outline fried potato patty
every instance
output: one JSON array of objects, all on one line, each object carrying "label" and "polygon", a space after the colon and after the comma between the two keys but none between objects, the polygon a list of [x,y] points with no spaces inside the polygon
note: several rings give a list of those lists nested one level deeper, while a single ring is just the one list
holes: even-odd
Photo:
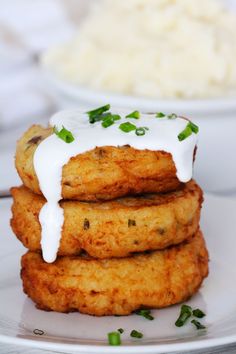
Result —
[{"label": "fried potato patty", "polygon": [[62,312],[80,311],[82,313],[100,316],[105,315],[127,315],[140,308],[160,308],[169,306],[186,300],[198,291],[203,279],[208,275],[208,254],[202,234],[199,230],[193,238],[180,245],[171,247],[167,249],[146,254],[138,254],[128,258],[101,260],[97,260],[86,257],[60,257],[52,264],[45,263],[39,253],[29,252],[22,257],[22,266],[21,275],[23,282],[24,291],[37,305],[41,309]]},{"label": "fried potato patty", "polygon": [[[82,249],[95,258],[125,257],[134,252],[161,249],[173,244],[177,244],[192,236],[197,231],[200,217],[201,206],[203,199],[201,188],[193,181],[184,184],[177,191],[164,194],[150,194],[137,197],[127,197],[112,201],[92,203],[75,201],[61,201],[61,206],[64,210],[64,223],[59,251],[59,255],[78,255]],[[13,203],[12,210],[13,216],[11,222],[12,229],[24,246],[33,251],[40,251],[41,227],[39,221],[39,213],[45,202],[44,198],[33,193],[24,186],[17,188],[12,188]]]},{"label": "fried potato patty", "polygon": [[[151,193],[164,192],[176,189],[181,184],[176,176],[176,169],[171,154],[163,151],[138,150],[129,146],[115,147],[105,146],[83,153],[71,158],[69,162],[63,167],[62,180],[62,195],[63,199],[71,199],[88,201],[109,200],[124,196],[130,194]],[[33,164],[33,157],[38,144],[52,133],[52,128],[44,128],[38,125],[34,125],[28,130],[18,142],[16,152],[16,167],[24,185],[31,189],[35,193],[40,194],[40,188]]]}]

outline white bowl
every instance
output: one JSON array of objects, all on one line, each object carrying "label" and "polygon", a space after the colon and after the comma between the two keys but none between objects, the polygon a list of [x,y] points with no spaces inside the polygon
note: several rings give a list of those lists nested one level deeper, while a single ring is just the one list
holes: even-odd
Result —
[{"label": "white bowl", "polygon": [[236,111],[236,97],[227,97],[207,99],[193,99],[189,100],[185,99],[159,99],[119,94],[106,91],[95,90],[81,85],[75,85],[62,80],[58,78],[47,68],[42,67],[45,78],[50,86],[59,98],[59,104],[67,106],[76,105],[93,106],[97,106],[101,104],[101,102],[109,102],[112,106],[121,107],[135,107],[142,111],[151,112],[168,110],[187,115],[191,114],[204,115],[209,113],[213,114],[228,113],[232,113]]},{"label": "white bowl", "polygon": [[162,100],[116,94],[92,90],[84,87],[67,83],[60,80],[47,70],[43,68],[44,77],[47,83],[47,87],[56,100],[59,108],[63,109],[67,108],[84,107],[85,109],[94,107],[109,103],[114,107],[121,108],[137,109],[143,112],[156,112],[160,111],[168,113],[174,112],[178,114],[187,116],[199,125],[200,129],[197,158],[195,162],[194,176],[205,191],[216,193],[225,193],[236,192],[236,97],[230,98],[209,99],[201,100]]}]

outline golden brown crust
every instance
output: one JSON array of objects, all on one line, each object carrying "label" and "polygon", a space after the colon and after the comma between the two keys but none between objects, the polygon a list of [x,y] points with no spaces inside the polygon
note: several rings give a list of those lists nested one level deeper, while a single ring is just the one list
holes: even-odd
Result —
[{"label": "golden brown crust", "polygon": [[[162,249],[168,246],[179,243],[190,237],[197,231],[200,217],[201,204],[203,199],[201,189],[194,181],[190,181],[176,191],[165,194],[155,194],[122,198],[112,201],[92,203],[73,201],[62,201],[61,205],[64,210],[64,224],[59,252],[59,255],[78,255],[82,249],[95,258],[125,257],[134,252],[139,252],[150,250]],[[14,232],[25,247],[33,251],[40,251],[41,229],[38,218],[39,212],[45,201],[43,197],[35,194],[25,187],[12,188],[13,201],[11,226]]]},{"label": "golden brown crust", "polygon": [[[171,154],[161,151],[138,150],[128,146],[118,147],[104,146],[106,147],[97,148],[74,157],[63,167],[62,182],[62,195],[63,199],[71,199],[89,201],[108,200],[132,194],[164,192],[174,190],[181,184],[176,176],[176,169]],[[44,128],[38,125],[34,125],[28,130],[18,142],[16,152],[16,168],[24,184],[34,192],[40,194],[40,190],[38,180],[33,167],[33,156],[38,144],[53,132],[50,128]]]},{"label": "golden brown crust", "polygon": [[167,249],[146,254],[141,254],[121,259],[97,260],[85,257],[60,257],[52,264],[48,264],[43,261],[39,253],[29,252],[22,257],[22,268],[21,275],[25,293],[42,309],[63,312],[79,311],[83,313],[100,316],[105,315],[127,315],[141,307],[150,308],[161,308],[184,301],[196,293],[208,272],[208,253],[200,230],[192,239],[178,246],[171,247]]}]

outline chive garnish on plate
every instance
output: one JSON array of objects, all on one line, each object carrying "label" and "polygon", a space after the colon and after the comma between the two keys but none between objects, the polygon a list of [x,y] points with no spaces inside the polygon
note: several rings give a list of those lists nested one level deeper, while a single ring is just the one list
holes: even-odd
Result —
[{"label": "chive garnish on plate", "polygon": [[74,137],[72,133],[64,127],[63,127],[59,132],[56,126],[54,126],[53,130],[54,132],[59,138],[67,143],[70,143],[74,141]]},{"label": "chive garnish on plate", "polygon": [[157,118],[163,118],[167,116],[165,114],[161,112],[157,112],[156,115]]},{"label": "chive garnish on plate", "polygon": [[140,117],[140,112],[136,110],[130,113],[131,114],[126,115],[126,118],[130,118],[139,119]]},{"label": "chive garnish on plate", "polygon": [[108,341],[109,345],[115,346],[119,346],[121,343],[120,333],[115,331],[113,332],[108,333]]},{"label": "chive garnish on plate", "polygon": [[202,318],[206,316],[206,315],[203,311],[199,309],[195,309],[194,311],[193,309],[193,316],[197,317],[198,318]]},{"label": "chive garnish on plate", "polygon": [[[190,306],[186,305],[182,305],[181,307],[181,311],[179,317],[175,323],[176,326],[178,327],[182,327],[192,315],[198,318],[202,318],[205,317],[205,313],[201,310],[198,308],[193,310]],[[195,319],[194,319],[190,322],[193,324],[194,324],[197,329],[203,329],[207,328]]]},{"label": "chive garnish on plate", "polygon": [[192,308],[190,306],[186,305],[182,305],[181,308],[180,314],[178,318],[175,323],[175,325],[178,327],[182,327],[185,323],[186,325],[187,320],[191,317],[192,313]]},{"label": "chive garnish on plate", "polygon": [[147,319],[150,320],[154,320],[154,318],[151,314],[151,311],[147,309],[141,309],[136,311],[135,310],[135,314],[142,316]]},{"label": "chive garnish on plate", "polygon": [[132,330],[130,334],[131,337],[136,338],[142,338],[143,336],[144,335],[140,332],[136,330]]},{"label": "chive garnish on plate", "polygon": [[117,331],[122,334],[124,331],[124,329],[123,328],[119,328]]},{"label": "chive garnish on plate", "polygon": [[39,329],[34,329],[33,332],[35,335],[43,335],[45,332],[43,330]]},{"label": "chive garnish on plate", "polygon": [[207,328],[198,321],[194,319],[190,322],[193,324],[194,324],[197,330],[202,329],[203,329]]}]

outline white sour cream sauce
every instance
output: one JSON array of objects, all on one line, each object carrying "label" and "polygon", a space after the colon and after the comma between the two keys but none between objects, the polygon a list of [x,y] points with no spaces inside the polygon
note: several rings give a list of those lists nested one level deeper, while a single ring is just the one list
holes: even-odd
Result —
[{"label": "white sour cream sauce", "polygon": [[[88,115],[78,110],[62,111],[52,116],[49,122],[52,127],[56,126],[59,131],[63,126],[72,133],[75,139],[72,143],[67,143],[62,140],[55,134],[53,134],[41,142],[37,148],[34,155],[34,166],[39,182],[40,187],[43,194],[47,201],[40,211],[39,219],[41,224],[42,231],[41,236],[41,242],[43,257],[46,262],[50,263],[55,261],[60,243],[61,233],[64,221],[63,209],[60,207],[59,202],[62,198],[61,193],[61,188],[62,168],[72,157],[101,146],[120,146],[128,144],[134,148],[141,150],[145,149],[154,150],[161,150],[171,153],[176,167],[178,179],[183,182],[187,182],[192,178],[193,156],[195,146],[197,142],[197,134],[193,134],[186,139],[180,142],[178,139],[178,134],[185,129],[187,123],[185,119],[179,117],[175,119],[161,118],[156,118],[154,114],[141,114],[140,119],[125,118],[128,112],[119,113],[121,116],[121,120],[116,121],[115,124],[107,128],[102,127],[101,122],[97,122],[93,124],[89,123]],[[144,136],[137,136],[134,131],[126,133],[119,129],[120,124],[128,121],[134,124],[138,127],[149,127]]]}]

